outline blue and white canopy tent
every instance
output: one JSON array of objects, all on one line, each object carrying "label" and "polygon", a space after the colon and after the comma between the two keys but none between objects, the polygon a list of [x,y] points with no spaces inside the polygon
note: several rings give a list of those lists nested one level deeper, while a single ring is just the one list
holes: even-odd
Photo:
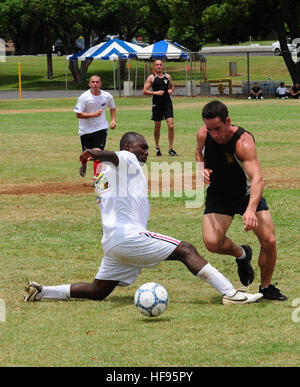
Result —
[{"label": "blue and white canopy tent", "polygon": [[98,60],[109,60],[113,61],[114,90],[116,89],[115,66],[115,61],[130,59],[136,59],[138,53],[142,50],[141,46],[128,42],[120,40],[115,38],[111,40],[103,42],[95,46],[89,48],[82,51],[66,57],[67,60],[76,60],[83,61],[87,59]]},{"label": "blue and white canopy tent", "polygon": [[137,53],[138,59],[149,60],[153,59],[154,60],[158,59],[165,60],[163,59],[174,60],[186,60],[189,58],[189,54],[180,47],[179,47],[169,42],[162,40],[144,48],[139,52]]}]

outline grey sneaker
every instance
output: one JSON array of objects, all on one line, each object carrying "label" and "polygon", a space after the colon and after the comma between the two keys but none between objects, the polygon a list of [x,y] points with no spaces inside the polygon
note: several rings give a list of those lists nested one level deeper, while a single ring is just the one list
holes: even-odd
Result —
[{"label": "grey sneaker", "polygon": [[230,304],[241,305],[246,304],[253,303],[257,301],[263,297],[262,293],[251,294],[241,291],[237,291],[233,296],[229,297],[224,295],[222,298],[222,301],[223,305],[232,305]]},{"label": "grey sneaker", "polygon": [[169,155],[173,156],[177,156],[177,154],[175,150],[173,149],[169,149],[168,154],[169,152]]},{"label": "grey sneaker", "polygon": [[36,299],[36,295],[42,290],[42,286],[30,280],[25,288],[25,293],[22,300],[25,302],[30,302],[39,301],[37,300]]},{"label": "grey sneaker", "polygon": [[79,173],[81,177],[84,177],[86,173],[87,166],[85,165],[81,165],[80,170],[79,168]]}]

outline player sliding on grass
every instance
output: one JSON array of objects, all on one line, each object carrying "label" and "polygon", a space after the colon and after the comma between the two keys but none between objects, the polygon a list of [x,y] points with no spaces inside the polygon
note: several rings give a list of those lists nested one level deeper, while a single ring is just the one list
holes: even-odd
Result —
[{"label": "player sliding on grass", "polygon": [[215,253],[235,256],[241,282],[246,286],[252,284],[254,277],[254,271],[251,265],[252,251],[249,245],[236,245],[225,235],[235,214],[242,214],[245,231],[253,230],[260,243],[260,251],[258,263],[261,271],[261,284],[258,291],[267,299],[284,301],[288,299],[271,282],[276,262],[277,255],[273,221],[266,200],[262,197],[264,184],[260,164],[257,157],[256,148],[253,136],[242,128],[232,124],[228,114],[228,108],[221,101],[212,101],[204,106],[202,114],[205,125],[197,132],[196,162],[205,162],[204,169],[204,180],[208,184],[203,223],[203,239],[208,250]]},{"label": "player sliding on grass", "polygon": [[148,184],[140,164],[146,163],[148,155],[148,144],[143,136],[134,132],[127,132],[120,141],[120,151],[116,152],[86,149],[80,156],[80,161],[99,160],[104,163],[102,171],[95,184],[97,198],[102,218],[103,233],[102,244],[104,256],[97,274],[92,283],[77,283],[70,285],[48,286],[41,286],[31,281],[25,289],[24,301],[39,301],[43,299],[56,299],[83,298],[97,300],[102,300],[108,296],[117,285],[126,286],[133,283],[143,268],[151,268],[165,260],[177,260],[182,262],[189,270],[193,274],[213,286],[222,296],[222,304],[245,304],[255,302],[262,297],[262,293],[250,294],[236,290],[233,286],[223,275],[200,256],[194,246],[187,242],[182,242],[174,238],[146,230],[150,211],[148,199]]}]

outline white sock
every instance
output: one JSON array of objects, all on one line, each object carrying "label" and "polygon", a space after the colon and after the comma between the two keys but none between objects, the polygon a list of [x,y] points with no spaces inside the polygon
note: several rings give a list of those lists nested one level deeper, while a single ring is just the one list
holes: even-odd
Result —
[{"label": "white sock", "polygon": [[196,276],[199,277],[212,286],[220,293],[229,297],[233,296],[236,292],[236,290],[228,279],[215,268],[211,265],[208,263],[202,268]]},{"label": "white sock", "polygon": [[242,248],[244,247],[241,247],[243,251],[243,254],[239,257],[236,259],[242,259],[246,258],[246,253],[244,249]]},{"label": "white sock", "polygon": [[45,299],[55,299],[66,300],[70,299],[70,289],[71,285],[69,283],[68,285],[48,286],[44,286],[42,287],[42,291],[37,294],[36,299],[36,300]]}]

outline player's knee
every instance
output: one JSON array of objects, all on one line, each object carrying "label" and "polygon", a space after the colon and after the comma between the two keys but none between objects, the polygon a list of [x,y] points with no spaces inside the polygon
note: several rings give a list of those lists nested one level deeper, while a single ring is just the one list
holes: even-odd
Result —
[{"label": "player's knee", "polygon": [[275,248],[276,246],[276,238],[274,233],[272,233],[263,237],[260,242],[262,247],[267,249],[270,248]]},{"label": "player's knee", "polygon": [[185,263],[192,257],[199,256],[199,255],[196,249],[191,243],[183,241],[183,242],[180,243],[178,250],[178,258],[184,263]]},{"label": "player's knee", "polygon": [[210,237],[205,237],[204,240],[205,245],[208,251],[215,253],[216,253],[221,250],[221,248],[223,244],[223,242],[219,239],[213,236],[208,236]]}]

